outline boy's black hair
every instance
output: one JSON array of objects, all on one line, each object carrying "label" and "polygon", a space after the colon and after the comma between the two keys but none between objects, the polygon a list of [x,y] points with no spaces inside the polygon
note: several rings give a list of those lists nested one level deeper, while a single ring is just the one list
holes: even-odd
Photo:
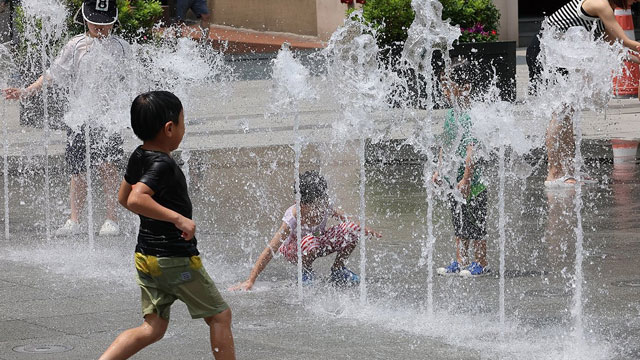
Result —
[{"label": "boy's black hair", "polygon": [[470,61],[462,58],[454,59],[448,72],[446,70],[440,75],[448,77],[451,81],[460,86],[470,84],[472,86],[475,80],[474,72],[475,70]]},{"label": "boy's black hair", "polygon": [[137,96],[132,103],[130,112],[131,116],[131,127],[138,138],[145,141],[154,139],[168,121],[178,124],[180,113],[183,108],[180,100],[173,93],[166,91],[151,91]]},{"label": "boy's black hair", "polygon": [[314,202],[319,199],[326,198],[327,183],[323,176],[319,174],[319,172],[315,170],[307,171],[300,175],[300,184],[301,204],[310,204]]}]

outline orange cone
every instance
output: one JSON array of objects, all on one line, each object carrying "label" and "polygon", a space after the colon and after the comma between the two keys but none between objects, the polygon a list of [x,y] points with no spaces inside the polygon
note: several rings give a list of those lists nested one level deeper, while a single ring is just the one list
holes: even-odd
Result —
[{"label": "orange cone", "polygon": [[616,139],[611,140],[614,159],[613,157],[614,164],[629,162],[636,162],[636,155],[639,143],[638,141]]},{"label": "orange cone", "polygon": [[[638,64],[625,60],[622,76],[613,79],[614,90],[614,94],[618,96],[638,96],[638,90],[640,74],[640,68]],[[616,19],[630,39],[635,40],[634,28],[631,8],[625,10],[616,7],[615,12]]]}]

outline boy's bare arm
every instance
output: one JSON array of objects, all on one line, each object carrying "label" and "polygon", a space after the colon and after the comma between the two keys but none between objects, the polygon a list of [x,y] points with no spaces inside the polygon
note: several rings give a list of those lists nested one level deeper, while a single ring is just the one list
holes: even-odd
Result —
[{"label": "boy's bare arm", "polygon": [[473,144],[467,145],[465,163],[465,168],[462,179],[458,184],[458,188],[461,192],[466,199],[469,195],[471,188],[470,184],[471,182],[471,178],[473,175],[474,166],[473,161]]},{"label": "boy's bare arm", "polygon": [[278,249],[285,239],[289,236],[290,230],[287,224],[283,222],[281,226],[275,234],[267,246],[262,252],[256,262],[252,270],[248,279],[242,283],[230,288],[230,290],[250,290],[253,286],[258,276],[262,272],[273,257],[273,255]]},{"label": "boy's bare arm", "polygon": [[[351,218],[346,215],[345,215],[343,211],[338,209],[333,209],[333,217],[339,220],[344,222],[349,221],[353,222],[357,224],[357,222],[352,220]],[[382,235],[382,234],[369,228],[365,226],[364,231],[365,229],[365,235],[373,235],[381,239]]]},{"label": "boy's bare arm", "polygon": [[132,189],[132,187],[129,183],[124,180],[121,183],[118,193],[118,202],[124,207],[128,210],[133,212],[133,210],[129,209],[127,205],[127,202]]},{"label": "boy's bare arm", "polygon": [[144,183],[138,182],[132,188],[127,200],[127,208],[133,212],[157,220],[173,223],[177,228],[183,232],[182,237],[186,240],[191,240],[195,234],[196,228],[195,222],[174,211],[159,204],[152,198],[154,191]]},{"label": "boy's bare arm", "polygon": [[16,88],[8,88],[3,91],[6,99],[17,100],[25,96],[29,96],[33,94],[37,91],[41,89],[44,81],[44,76],[40,76],[36,81],[24,89]]}]

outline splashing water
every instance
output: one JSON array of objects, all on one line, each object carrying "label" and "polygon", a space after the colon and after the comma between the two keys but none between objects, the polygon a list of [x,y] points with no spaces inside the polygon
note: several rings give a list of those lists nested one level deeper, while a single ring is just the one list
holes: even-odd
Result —
[{"label": "splashing water", "polygon": [[[9,167],[8,160],[9,144],[8,127],[7,106],[6,101],[3,96],[0,99],[0,115],[3,120],[3,180],[4,214],[4,231],[5,239],[9,239],[10,228],[9,225],[9,200],[8,167]],[[6,69],[0,77],[0,89],[6,88],[9,80],[4,78],[4,75],[12,73],[16,70],[12,60],[8,49],[4,46],[0,46],[0,67]]]},{"label": "splashing water", "polygon": [[[579,174],[583,165],[581,150],[582,141],[580,112],[574,110],[589,110],[602,111],[612,96],[613,77],[620,75],[622,70],[621,64],[625,54],[621,43],[617,42],[610,44],[600,39],[593,41],[593,34],[580,27],[571,28],[562,36],[553,27],[549,27],[541,36],[542,67],[547,70],[542,74],[544,90],[540,98],[546,106],[537,107],[549,109],[554,112],[548,118],[558,113],[573,113],[573,127],[575,134],[575,155],[573,161],[574,173]],[[583,317],[583,288],[584,280],[582,264],[584,256],[582,218],[582,185],[578,181],[574,201],[574,209],[577,219],[575,230],[576,240],[576,255],[574,265],[574,276],[572,282],[574,290],[571,312],[573,320],[573,337],[581,342],[584,338]],[[558,68],[566,69],[564,75],[559,75],[554,71]]]},{"label": "splashing water", "polygon": [[360,171],[359,186],[360,205],[359,209],[360,235],[359,243],[360,249],[360,300],[363,305],[367,302],[366,271],[367,250],[365,229],[366,223],[365,198],[366,185],[365,157],[366,139],[374,141],[381,136],[371,114],[375,111],[384,109],[388,107],[388,101],[387,97],[393,85],[393,73],[385,70],[384,66],[379,63],[378,59],[380,51],[376,39],[376,31],[365,24],[362,20],[362,12],[355,12],[346,20],[344,25],[333,34],[324,53],[327,60],[327,74],[328,82],[340,96],[337,100],[342,105],[343,121],[334,123],[335,136],[340,139],[351,139],[354,133],[359,135],[359,150],[358,154]]},{"label": "splashing water", "polygon": [[333,124],[336,139],[351,139],[354,133],[374,140],[382,134],[377,130],[380,125],[371,114],[389,107],[387,97],[394,85],[395,74],[389,71],[378,60],[380,50],[376,41],[377,34],[375,30],[369,27],[361,20],[356,20],[362,17],[361,12],[354,12],[344,25],[334,32],[323,52],[326,60],[328,86],[332,88],[332,93],[337,96],[336,100],[341,106],[344,118],[339,122]]},{"label": "splashing water", "polygon": [[[423,170],[423,179],[426,192],[427,211],[426,222],[427,233],[426,242],[422,242],[422,254],[418,265],[424,265],[426,256],[427,273],[427,311],[429,315],[433,314],[433,247],[436,240],[433,231],[434,188],[430,180],[434,170],[430,159],[432,152],[431,148],[435,142],[431,127],[433,102],[433,77],[432,62],[434,50],[439,49],[443,54],[444,58],[448,60],[448,51],[452,49],[452,44],[461,35],[460,28],[450,25],[448,20],[442,20],[442,5],[439,1],[431,0],[413,0],[411,5],[415,13],[415,19],[408,31],[408,36],[403,49],[402,58],[415,73],[418,86],[419,106],[428,110],[425,118],[418,118],[413,137],[406,141],[428,157]],[[424,79],[424,87],[421,85]]]},{"label": "splashing water", "polygon": [[315,92],[309,84],[309,70],[304,67],[293,55],[289,48],[288,44],[284,43],[276,58],[272,62],[273,84],[273,91],[274,101],[272,105],[272,110],[277,114],[281,114],[281,116],[286,116],[293,112],[294,120],[294,173],[296,217],[297,265],[298,293],[298,300],[302,303],[303,295],[302,268],[302,228],[301,219],[302,221],[300,202],[301,202],[300,181],[300,159],[302,148],[302,142],[299,131],[300,123],[299,106],[302,101],[308,100],[315,96]]},{"label": "splashing water", "polygon": [[[26,42],[36,44],[40,41],[40,47],[34,46],[27,46],[27,57],[34,59],[39,55],[40,59],[41,73],[45,73],[47,67],[51,58],[52,48],[51,44],[59,41],[65,29],[67,10],[61,2],[56,0],[47,0],[43,1],[31,0],[21,1],[24,17],[24,38]],[[48,81],[44,81],[41,89],[43,102],[43,125],[44,129],[43,136],[44,161],[45,177],[44,191],[45,195],[45,233],[47,241],[51,240],[50,197],[50,185],[49,140],[51,136],[50,132],[48,108]],[[39,49],[39,54],[35,52]]]},{"label": "splashing water", "polygon": [[3,180],[4,214],[4,232],[5,240],[9,240],[9,195],[8,172],[8,153],[9,149],[8,124],[8,120],[6,114],[6,105],[3,97],[0,104],[1,110],[0,116],[1,116],[3,120],[3,135],[4,139],[3,144]]},{"label": "splashing water", "polygon": [[[543,41],[550,68],[561,66],[569,70],[564,78],[555,73],[548,73],[548,89],[521,106],[499,101],[490,93],[467,110],[473,125],[473,137],[483,144],[482,156],[498,155],[498,231],[500,239],[500,327],[496,326],[492,315],[434,313],[433,288],[434,224],[434,205],[438,194],[428,181],[432,162],[428,160],[422,170],[427,194],[426,239],[421,245],[420,266],[428,264],[427,297],[427,317],[415,303],[384,295],[377,298],[376,291],[399,291],[394,285],[381,289],[369,279],[371,296],[367,295],[366,265],[375,270],[376,260],[367,255],[365,236],[361,232],[361,273],[360,304],[333,294],[313,297],[303,305],[313,312],[320,311],[324,321],[329,316],[403,333],[414,333],[467,349],[486,351],[499,357],[505,354],[524,357],[536,352],[555,357],[566,357],[567,353],[557,339],[562,338],[562,326],[552,327],[551,334],[539,334],[546,330],[524,328],[505,316],[505,245],[509,224],[506,220],[505,199],[508,159],[510,155],[522,157],[541,146],[544,137],[540,132],[549,117],[564,107],[595,110],[608,100],[611,82],[602,75],[614,67],[615,47],[598,43],[581,33],[570,32],[564,37],[549,37],[548,42]],[[413,132],[407,141],[423,154],[431,157],[435,140],[432,128],[434,122],[432,56],[434,50],[447,51],[460,31],[440,19],[441,9],[438,1],[413,1],[416,21],[409,30],[409,37],[403,55],[407,67],[426,83],[419,87],[423,96],[419,105],[425,112],[418,111],[402,99],[391,99],[402,84],[396,73],[380,61],[376,30],[348,21],[334,35],[324,53],[328,63],[327,82],[343,115],[333,126],[337,141],[358,140],[360,220],[363,230],[366,220],[365,197],[367,174],[365,166],[365,140],[385,140],[390,131],[413,122]],[[110,97],[110,111],[122,113],[104,121],[108,131],[116,131],[129,125],[126,112],[134,93],[160,88],[171,90],[181,98],[186,109],[201,108],[211,111],[212,104],[198,104],[194,95],[200,85],[215,85],[213,103],[228,97],[232,72],[219,53],[213,53],[190,39],[166,40],[160,44],[131,44],[132,57],[109,63],[102,58],[101,67],[129,68],[127,78],[121,81],[117,71],[107,71],[105,82],[115,82],[113,95],[107,95],[95,82],[105,78],[88,72],[82,76],[94,79],[85,88]],[[298,214],[300,157],[306,140],[300,134],[300,104],[315,97],[308,70],[284,47],[273,62],[272,111],[279,117],[294,117],[294,173]],[[574,337],[582,338],[582,202],[579,191],[573,207],[578,217],[573,305]],[[185,175],[190,183],[190,171],[196,179],[203,170],[197,163],[199,153],[188,147],[182,151]],[[66,265],[52,260],[47,266],[52,269],[62,266],[61,273],[81,274],[81,262],[72,256]],[[379,119],[384,111],[398,117],[393,125]],[[79,127],[83,118],[67,115],[66,124]],[[302,265],[298,262],[298,295],[302,300]],[[443,333],[442,329],[452,327],[467,335],[463,337]],[[402,267],[401,253],[390,250],[382,255],[394,255],[399,263],[394,269]],[[97,254],[105,253],[108,259],[114,256],[98,246],[91,259],[100,259]],[[82,110],[81,102],[72,95],[69,100],[73,109]],[[8,231],[8,195],[5,189],[5,230]],[[580,119],[574,120],[577,142],[581,142]],[[609,351],[605,344],[591,355],[602,357]],[[398,100],[402,108],[388,111],[390,100]],[[28,251],[8,255],[11,260],[20,261]],[[578,143],[574,164],[578,169],[582,162]],[[455,158],[444,164],[443,172],[452,171]],[[47,259],[46,251],[34,254],[36,259]],[[83,110],[96,116],[103,116],[92,108]],[[420,289],[416,298],[420,303],[424,295]],[[520,338],[528,330],[537,335]],[[5,155],[5,188],[7,184],[7,164]],[[529,117],[518,116],[516,111],[533,115]],[[71,248],[63,248],[60,253],[72,253]],[[395,310],[388,312],[388,304],[393,304]],[[501,340],[494,337],[498,332],[504,335]],[[277,171],[277,160],[272,166],[273,173]],[[102,274],[97,267],[90,274]],[[106,266],[118,269],[117,262]],[[338,302],[339,312],[331,307]]]}]

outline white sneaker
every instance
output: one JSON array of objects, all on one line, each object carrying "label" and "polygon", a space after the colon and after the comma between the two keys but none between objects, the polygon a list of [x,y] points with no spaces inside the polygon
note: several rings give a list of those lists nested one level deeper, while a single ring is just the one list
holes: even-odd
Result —
[{"label": "white sneaker", "polygon": [[55,235],[58,236],[67,236],[76,234],[80,233],[80,227],[79,223],[74,221],[70,219],[68,219],[63,226],[62,226],[55,231]]},{"label": "white sneaker", "polygon": [[100,229],[99,232],[99,236],[115,236],[120,234],[118,233],[120,233],[118,224],[113,221],[114,220],[107,219],[103,224]]}]

